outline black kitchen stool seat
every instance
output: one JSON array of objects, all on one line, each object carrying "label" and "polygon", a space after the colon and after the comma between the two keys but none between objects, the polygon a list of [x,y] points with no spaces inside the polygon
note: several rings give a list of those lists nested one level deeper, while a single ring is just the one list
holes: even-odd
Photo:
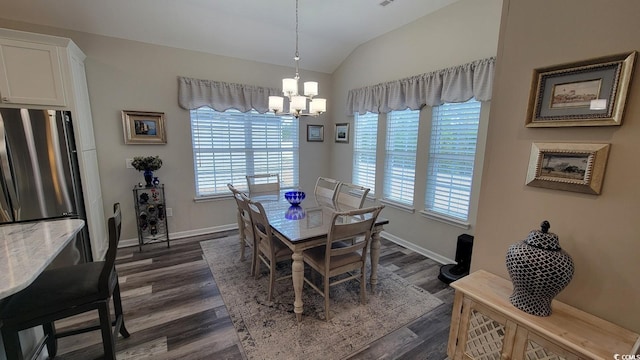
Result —
[{"label": "black kitchen stool seat", "polygon": [[[115,203],[113,216],[108,219],[109,237],[109,247],[104,261],[93,262],[47,270],[42,273],[28,287],[12,296],[4,303],[0,314],[1,332],[6,354],[8,360],[24,360],[18,336],[18,331],[42,325],[46,336],[30,358],[36,358],[46,342],[50,358],[55,358],[58,338],[101,329],[105,359],[115,359],[115,340],[119,332],[125,339],[130,335],[125,328],[117,273],[115,269],[115,259],[121,231],[121,221],[120,204]],[[94,326],[57,333],[54,326],[55,321],[90,311],[97,310],[99,314],[100,324]],[[112,323],[109,306],[109,299],[112,298],[115,311],[115,319]]]}]

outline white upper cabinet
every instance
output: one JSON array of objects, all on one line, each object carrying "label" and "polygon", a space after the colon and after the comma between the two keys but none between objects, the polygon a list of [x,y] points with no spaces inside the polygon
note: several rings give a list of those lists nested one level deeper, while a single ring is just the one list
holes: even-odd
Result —
[{"label": "white upper cabinet", "polygon": [[64,88],[63,75],[61,67],[58,46],[0,38],[0,102],[11,104],[23,104],[42,105],[63,106],[67,105]]}]

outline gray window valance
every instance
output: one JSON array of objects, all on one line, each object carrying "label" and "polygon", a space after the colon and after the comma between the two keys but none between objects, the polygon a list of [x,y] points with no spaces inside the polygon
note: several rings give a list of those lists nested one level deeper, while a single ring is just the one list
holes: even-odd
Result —
[{"label": "gray window valance", "polygon": [[363,115],[367,112],[378,113],[387,113],[394,110],[404,110],[408,108],[418,110],[424,106],[436,106],[444,103],[461,102],[467,101],[473,97],[480,101],[486,101],[491,100],[492,86],[495,64],[495,56],[466,64],[428,73],[418,75],[407,78],[352,90],[348,92],[347,107],[347,115],[352,115],[356,112]]},{"label": "gray window valance", "polygon": [[203,106],[207,106],[217,111],[223,112],[229,109],[236,109],[242,112],[247,112],[254,109],[260,113],[265,113],[269,111],[268,106],[268,97],[272,95],[275,96],[282,96],[282,89],[270,88],[208,80],[202,80],[183,77],[179,77],[179,91],[178,98],[179,106],[187,110],[196,109]]}]

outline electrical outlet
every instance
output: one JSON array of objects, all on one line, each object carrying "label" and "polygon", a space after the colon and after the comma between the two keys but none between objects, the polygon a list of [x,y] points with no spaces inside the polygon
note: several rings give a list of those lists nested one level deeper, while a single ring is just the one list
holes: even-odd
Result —
[{"label": "electrical outlet", "polygon": [[125,159],[125,164],[126,168],[133,169],[132,163],[133,159]]},{"label": "electrical outlet", "polygon": [[166,216],[169,217],[173,216],[173,213],[172,208],[166,208]]}]

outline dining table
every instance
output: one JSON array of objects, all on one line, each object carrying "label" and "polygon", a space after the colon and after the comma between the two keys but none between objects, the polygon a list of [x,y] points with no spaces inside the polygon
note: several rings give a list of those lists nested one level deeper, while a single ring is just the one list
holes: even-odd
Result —
[{"label": "dining table", "polygon": [[[295,296],[294,305],[294,312],[298,321],[302,321],[303,305],[304,267],[303,252],[308,249],[325,245],[331,226],[332,217],[338,211],[348,211],[354,209],[342,206],[331,199],[307,195],[305,199],[297,206],[291,204],[285,199],[284,194],[292,189],[284,189],[276,192],[249,193],[250,199],[255,202],[260,202],[264,208],[274,235],[292,250],[292,279]],[[378,280],[377,272],[380,253],[380,233],[389,221],[379,216],[376,221],[370,243],[370,255],[371,269],[370,280],[371,292],[375,291]]]}]

